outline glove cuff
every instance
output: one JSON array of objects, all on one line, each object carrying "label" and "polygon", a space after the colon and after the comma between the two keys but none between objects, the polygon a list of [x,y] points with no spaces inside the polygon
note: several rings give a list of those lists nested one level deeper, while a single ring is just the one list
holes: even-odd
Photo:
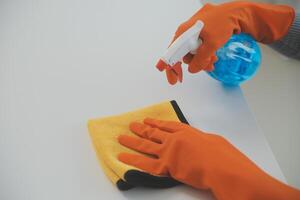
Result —
[{"label": "glove cuff", "polygon": [[243,14],[239,20],[239,24],[242,32],[247,33],[253,36],[257,41],[262,43],[269,44],[280,39],[285,36],[288,32],[295,18],[295,11],[292,7],[284,5],[277,5],[266,3],[254,3],[248,2],[245,6]]},{"label": "glove cuff", "polygon": [[289,57],[300,59],[300,13],[297,13],[293,23],[290,27],[290,28],[287,34],[281,39],[269,45],[272,47],[272,48]]}]

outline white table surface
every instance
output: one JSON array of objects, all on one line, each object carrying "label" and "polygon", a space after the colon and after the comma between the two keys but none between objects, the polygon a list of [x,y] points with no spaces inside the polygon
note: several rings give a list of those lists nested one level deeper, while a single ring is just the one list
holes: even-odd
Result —
[{"label": "white table surface", "polygon": [[168,85],[163,74],[158,72],[153,66],[168,44],[178,24],[183,21],[199,8],[200,4],[195,0],[154,0],[150,1],[130,0],[55,0],[49,1],[19,0],[1,1],[0,12],[0,169],[0,199],[11,200],[77,200],[87,199],[91,200],[108,199],[186,199],[213,199],[209,193],[199,191],[183,186],[163,190],[143,189],[135,189],[125,192],[118,191],[107,179],[98,165],[86,127],[87,119],[120,113],[165,100],[175,99],[192,125],[207,131],[219,133],[227,138],[266,171],[281,180],[285,180],[263,134],[259,129],[246,103],[240,88],[226,88],[210,78],[205,73],[194,75],[184,73],[184,84],[173,86]]}]

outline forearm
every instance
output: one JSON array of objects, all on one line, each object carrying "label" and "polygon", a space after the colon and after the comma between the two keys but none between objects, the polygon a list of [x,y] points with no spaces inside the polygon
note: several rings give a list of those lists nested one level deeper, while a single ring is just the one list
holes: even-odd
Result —
[{"label": "forearm", "polygon": [[289,57],[299,59],[300,61],[300,13],[296,13],[295,19],[288,32],[284,37],[277,41],[269,45],[271,47],[281,53]]},{"label": "forearm", "polygon": [[238,169],[233,171],[227,172],[225,178],[223,178],[222,174],[217,174],[217,180],[213,181],[213,186],[211,188],[215,195],[218,200],[300,200],[300,191],[294,188],[283,183],[272,177],[257,167],[253,170],[244,166],[243,170]]},{"label": "forearm", "polygon": [[278,200],[286,200],[284,199],[293,200],[299,200],[300,198],[300,192],[299,190],[281,182],[272,177],[268,175],[264,176],[266,177],[261,177],[260,183],[255,182],[254,184],[260,184],[260,190],[256,191],[257,193],[257,197],[252,199],[255,200],[263,200],[267,199]]}]

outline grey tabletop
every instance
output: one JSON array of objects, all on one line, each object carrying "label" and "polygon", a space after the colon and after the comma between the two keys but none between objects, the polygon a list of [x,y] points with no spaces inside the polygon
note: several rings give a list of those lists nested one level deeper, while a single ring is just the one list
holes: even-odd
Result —
[{"label": "grey tabletop", "polygon": [[163,74],[158,72],[153,66],[168,44],[178,24],[186,19],[201,6],[197,0],[162,1],[116,0],[63,0],[41,1],[28,0],[24,1],[2,1],[0,8],[0,141],[0,199],[11,200],[90,199],[173,199],[213,199],[209,193],[197,191],[191,188],[184,186],[163,190],[137,189],[126,192],[119,192],[103,174],[99,166],[87,132],[86,123],[88,119],[121,113],[162,101],[175,99],[192,125],[198,128],[223,135],[265,170],[281,180],[285,180],[264,136],[257,126],[239,87],[233,88],[224,87],[204,73],[195,75],[184,73],[184,84],[173,86],[168,85]]}]

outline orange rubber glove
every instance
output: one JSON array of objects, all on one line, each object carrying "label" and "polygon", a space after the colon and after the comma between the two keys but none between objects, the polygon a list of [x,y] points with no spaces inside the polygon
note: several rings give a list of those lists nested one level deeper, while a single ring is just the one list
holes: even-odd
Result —
[{"label": "orange rubber glove", "polygon": [[138,135],[139,137],[124,135],[119,136],[119,142],[123,145],[127,147],[143,153],[153,155],[149,156],[139,154],[121,153],[118,158],[122,162],[136,167],[155,175],[169,175],[179,181],[199,189],[210,189],[218,200],[300,200],[300,191],[286,185],[273,178],[264,172],[259,168],[248,158],[221,136],[205,133],[190,126],[182,123],[177,122],[156,120],[148,118],[144,120],[144,124],[135,122],[130,124],[130,130]]},{"label": "orange rubber glove", "polygon": [[[213,65],[217,60],[215,52],[225,44],[233,34],[237,34],[241,32],[250,34],[256,41],[263,43],[271,43],[283,37],[287,32],[295,17],[295,12],[293,8],[285,5],[275,5],[264,3],[256,3],[244,1],[235,1],[218,5],[206,4],[188,20],[179,26],[174,36],[173,41],[194,24],[198,20],[204,21],[204,27],[199,36],[202,39],[203,43],[198,49],[195,55],[187,54],[183,59],[184,62],[189,65],[188,70],[192,73],[196,73],[203,69],[209,71],[213,70],[214,66]],[[182,74],[178,74],[182,69],[176,69],[165,68],[169,84],[175,84],[177,81],[182,79]],[[158,63],[157,67],[160,71],[164,70]]]}]

